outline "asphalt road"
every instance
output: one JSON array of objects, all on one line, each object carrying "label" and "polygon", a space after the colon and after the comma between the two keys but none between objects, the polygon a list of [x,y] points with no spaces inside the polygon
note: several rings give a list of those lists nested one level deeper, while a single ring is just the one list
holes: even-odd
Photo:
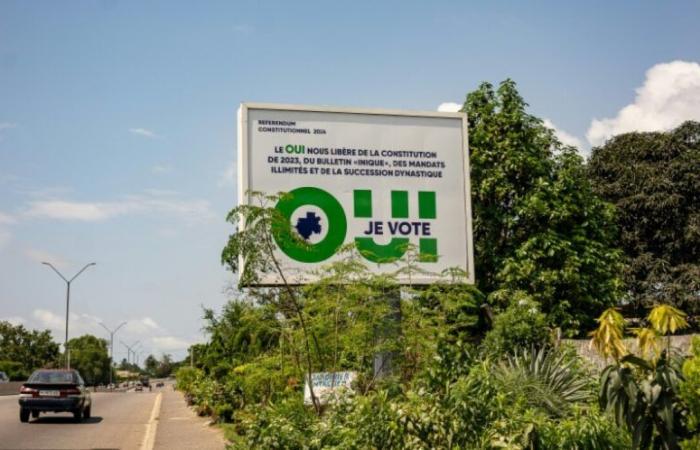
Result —
[{"label": "asphalt road", "polygon": [[158,393],[154,392],[101,393],[92,393],[92,417],[80,423],[73,423],[71,414],[44,413],[37,419],[31,419],[29,423],[20,423],[19,418],[18,395],[0,397],[0,449],[140,449],[143,442],[151,415]]}]

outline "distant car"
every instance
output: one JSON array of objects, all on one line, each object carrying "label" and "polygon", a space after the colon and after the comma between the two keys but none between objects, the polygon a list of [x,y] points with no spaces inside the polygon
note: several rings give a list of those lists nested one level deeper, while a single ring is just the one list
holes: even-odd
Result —
[{"label": "distant car", "polygon": [[156,383],[156,387],[161,388],[159,387],[164,387],[164,382],[161,381]]},{"label": "distant car", "polygon": [[69,412],[73,414],[75,420],[79,421],[83,418],[91,418],[91,397],[80,374],[76,370],[56,369],[40,369],[35,371],[21,387],[19,401],[21,422],[28,422],[30,415],[36,419],[41,412]]},{"label": "distant car", "polygon": [[9,382],[9,378],[5,372],[1,371],[0,372],[0,383],[5,383]]},{"label": "distant car", "polygon": [[139,382],[140,383],[136,383],[135,390],[136,391],[143,391],[143,385]]}]

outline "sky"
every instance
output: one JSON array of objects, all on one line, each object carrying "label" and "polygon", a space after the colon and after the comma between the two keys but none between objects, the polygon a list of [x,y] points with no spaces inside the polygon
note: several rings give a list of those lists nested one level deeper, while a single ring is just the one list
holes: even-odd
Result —
[{"label": "sky", "polygon": [[121,341],[138,344],[142,352],[184,357],[189,344],[203,341],[202,307],[218,309],[230,298],[233,276],[220,265],[220,252],[232,230],[225,222],[226,213],[235,206],[236,110],[243,101],[421,110],[455,110],[482,81],[496,83],[512,77],[533,113],[556,131],[562,142],[578,147],[583,156],[612,135],[626,131],[671,129],[687,119],[700,120],[700,3],[696,1],[542,2],[396,1],[308,2],[244,1],[236,2],[0,1],[0,319],[50,331],[63,343],[66,285],[43,261],[50,262],[69,278],[89,262],[97,262],[71,284],[70,336],[91,333],[105,338],[100,322],[112,328],[127,320],[115,339],[115,360],[127,355]]}]

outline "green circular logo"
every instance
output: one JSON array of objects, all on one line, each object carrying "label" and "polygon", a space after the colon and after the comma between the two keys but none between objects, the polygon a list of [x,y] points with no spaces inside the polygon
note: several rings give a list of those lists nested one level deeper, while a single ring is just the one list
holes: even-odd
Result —
[{"label": "green circular logo", "polygon": [[[286,196],[278,201],[275,207],[282,215],[285,221],[278,226],[273,226],[273,236],[280,249],[288,256],[297,261],[307,263],[315,263],[323,261],[332,256],[344,242],[347,230],[347,222],[344,211],[340,203],[329,193],[321,189],[313,187],[302,187],[293,190]],[[328,220],[326,236],[319,242],[315,244],[306,244],[301,237],[293,234],[291,223],[292,215],[298,208],[306,205],[318,207],[326,216]]]}]

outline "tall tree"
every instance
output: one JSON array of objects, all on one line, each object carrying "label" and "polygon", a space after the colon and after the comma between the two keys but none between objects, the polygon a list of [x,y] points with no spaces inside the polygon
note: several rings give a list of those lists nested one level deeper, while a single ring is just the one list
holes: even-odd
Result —
[{"label": "tall tree", "polygon": [[0,321],[0,360],[13,365],[15,374],[12,378],[25,378],[35,369],[50,365],[55,363],[59,354],[59,345],[54,342],[49,331],[28,330],[22,325],[14,325],[5,321]]},{"label": "tall tree", "polygon": [[155,376],[159,366],[159,363],[156,357],[155,357],[151,354],[149,354],[147,358],[144,361],[144,368],[147,373],[151,376]]},{"label": "tall tree", "polygon": [[540,303],[553,325],[560,325],[571,335],[591,328],[595,315],[618,300],[620,282],[618,278],[620,255],[614,248],[615,230],[612,206],[600,200],[594,193],[587,179],[582,160],[571,147],[563,146],[540,119],[526,112],[527,105],[519,94],[514,81],[506,80],[496,89],[487,82],[468,95],[464,108],[468,113],[474,222],[475,261],[477,285],[493,302],[507,304],[517,291],[523,291]]},{"label": "tall tree", "polygon": [[71,353],[71,366],[79,371],[86,383],[91,385],[105,383],[109,381],[110,361],[107,348],[107,341],[91,335],[83,335],[83,336],[69,340],[69,346]]},{"label": "tall tree", "polygon": [[169,376],[173,370],[173,366],[172,355],[163,353],[156,370],[154,375],[159,378],[163,378]]},{"label": "tall tree", "polygon": [[593,149],[589,165],[589,171],[595,190],[605,199],[615,204],[618,212],[617,221],[620,231],[620,242],[627,259],[624,276],[628,293],[629,304],[639,312],[644,308],[659,303],[671,304],[693,314],[700,314],[700,122],[687,122],[669,132],[628,133],[614,137],[602,146]]}]

